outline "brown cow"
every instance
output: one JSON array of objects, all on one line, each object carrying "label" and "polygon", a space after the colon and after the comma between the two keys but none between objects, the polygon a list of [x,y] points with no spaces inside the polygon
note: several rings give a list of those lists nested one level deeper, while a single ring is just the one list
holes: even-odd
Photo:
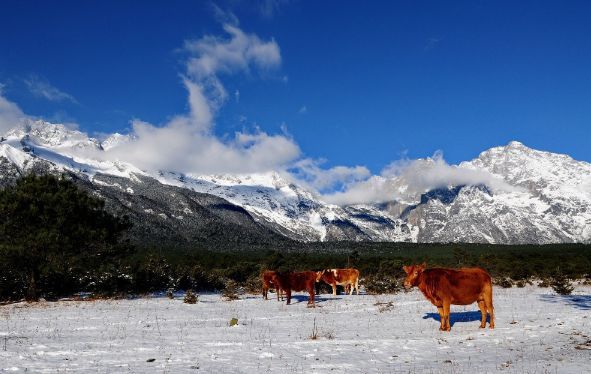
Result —
[{"label": "brown cow", "polygon": [[440,317],[440,331],[450,331],[450,305],[467,305],[477,302],[481,313],[481,328],[486,327],[486,316],[487,310],[490,317],[489,328],[494,329],[494,310],[492,296],[492,283],[490,275],[484,270],[480,268],[464,268],[458,269],[436,268],[426,269],[426,263],[419,265],[404,266],[403,268],[407,275],[403,285],[407,289],[417,286],[428,300],[437,307]]},{"label": "brown cow", "polygon": [[278,286],[286,293],[287,303],[289,305],[291,301],[291,295],[292,291],[307,291],[309,294],[308,306],[314,306],[315,296],[315,291],[316,273],[311,271],[306,271],[302,272],[293,272],[277,273]]},{"label": "brown cow", "polygon": [[264,299],[268,301],[268,291],[270,287],[274,287],[276,292],[277,300],[283,300],[282,291],[277,281],[277,273],[274,271],[266,270],[261,273],[262,285],[262,290]]},{"label": "brown cow", "polygon": [[347,269],[328,269],[321,271],[317,272],[317,282],[321,281],[321,280],[331,285],[333,290],[333,295],[336,295],[336,286],[340,285],[344,286],[346,295],[348,286],[350,286],[350,295],[352,295],[354,289],[356,290],[356,294],[359,295],[358,280],[359,282],[359,270],[352,268]]}]

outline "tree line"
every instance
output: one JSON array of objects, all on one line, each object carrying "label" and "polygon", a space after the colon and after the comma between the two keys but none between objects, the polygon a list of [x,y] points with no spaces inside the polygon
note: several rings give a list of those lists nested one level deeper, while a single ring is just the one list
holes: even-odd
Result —
[{"label": "tree line", "polygon": [[45,176],[24,176],[13,185],[0,190],[0,300],[20,300],[55,299],[84,292],[107,297],[163,291],[170,289],[204,291],[222,291],[231,284],[252,292],[258,292],[261,270],[268,269],[287,271],[353,267],[360,269],[362,282],[370,293],[396,292],[404,275],[402,265],[426,261],[431,266],[459,267],[478,266],[485,268],[501,286],[524,285],[533,280],[566,279],[591,279],[591,245],[574,244],[505,246],[501,245],[335,242],[325,243],[306,243],[283,241],[276,246],[267,243],[245,247],[204,248],[204,244],[196,244],[194,248],[167,246],[140,246],[130,241],[126,234],[130,226],[129,219],[108,214],[100,197],[88,195],[67,179]]}]

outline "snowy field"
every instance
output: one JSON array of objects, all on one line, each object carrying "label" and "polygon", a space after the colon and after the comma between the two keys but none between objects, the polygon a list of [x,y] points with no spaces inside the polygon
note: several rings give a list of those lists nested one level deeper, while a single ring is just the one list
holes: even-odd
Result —
[{"label": "snowy field", "polygon": [[[479,313],[476,305],[466,307],[452,306],[452,332],[440,332],[436,309],[416,290],[396,295],[320,296],[316,308],[306,308],[306,296],[298,293],[290,306],[273,300],[265,301],[257,295],[249,295],[238,301],[223,301],[219,295],[201,295],[196,305],[183,304],[181,296],[173,300],[161,297],[126,300],[88,301],[66,301],[32,304],[19,303],[0,307],[0,371],[57,372],[141,373],[145,372],[172,373],[326,373],[389,373],[399,372],[422,373],[504,372],[531,373],[591,373],[591,287],[578,287],[572,296],[556,296],[551,289],[528,287],[508,289],[495,288],[496,330],[479,329]],[[231,318],[238,318],[238,325],[229,327]]]}]

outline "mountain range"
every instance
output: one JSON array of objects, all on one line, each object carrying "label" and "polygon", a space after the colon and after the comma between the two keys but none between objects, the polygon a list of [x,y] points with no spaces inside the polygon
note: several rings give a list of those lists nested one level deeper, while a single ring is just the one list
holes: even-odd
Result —
[{"label": "mountain range", "polygon": [[[342,241],[453,242],[494,243],[505,244],[591,242],[591,164],[564,155],[532,149],[516,141],[484,151],[476,158],[448,168],[456,175],[466,176],[423,186],[405,172],[375,178],[397,193],[380,203],[340,205],[327,203],[322,196],[286,173],[275,171],[254,174],[188,175],[168,170],[146,171],[122,161],[113,161],[101,155],[108,150],[134,139],[128,135],[115,134],[101,141],[63,125],[28,119],[0,137],[0,187],[13,183],[19,177],[28,173],[66,174],[82,188],[106,200],[106,208],[116,213],[128,215],[134,224],[131,234],[135,240],[154,244],[161,243],[195,245],[262,245],[284,241]],[[437,170],[438,159],[426,158],[413,162],[413,175],[433,177]]]}]

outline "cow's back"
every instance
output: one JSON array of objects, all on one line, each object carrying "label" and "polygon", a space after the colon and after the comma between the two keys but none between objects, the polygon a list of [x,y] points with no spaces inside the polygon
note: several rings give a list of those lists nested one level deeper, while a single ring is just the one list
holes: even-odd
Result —
[{"label": "cow's back", "polygon": [[311,271],[305,271],[303,272],[298,272],[282,273],[277,275],[277,279],[281,288],[286,290],[301,291],[307,290],[314,287],[316,279],[316,273]]},{"label": "cow's back", "polygon": [[424,288],[422,290],[426,297],[431,300],[434,304],[438,304],[445,298],[449,298],[451,303],[461,305],[471,304],[480,298],[486,287],[491,287],[491,277],[486,271],[480,268],[465,268],[457,269],[434,268],[426,269],[423,273]]}]

